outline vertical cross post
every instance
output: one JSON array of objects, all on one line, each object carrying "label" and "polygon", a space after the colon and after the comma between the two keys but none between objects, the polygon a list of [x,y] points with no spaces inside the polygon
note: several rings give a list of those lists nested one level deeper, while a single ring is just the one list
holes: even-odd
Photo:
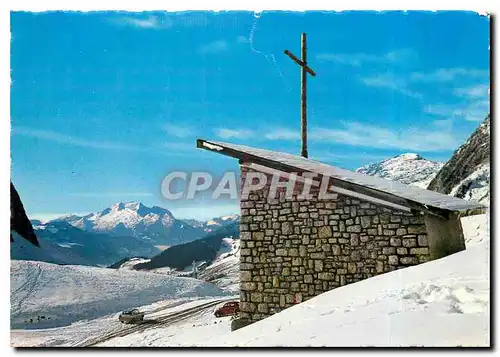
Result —
[{"label": "vertical cross post", "polygon": [[301,67],[301,156],[306,158],[308,157],[307,140],[307,73],[311,74],[312,76],[316,76],[316,74],[307,64],[307,50],[306,33],[302,33],[301,40],[301,59],[299,59],[289,51],[285,49],[284,53],[288,56]]},{"label": "vertical cross post", "polygon": [[301,67],[301,144],[301,156],[307,158],[308,158],[307,141],[307,72],[304,70],[307,65],[307,52],[306,33],[302,33],[301,40],[301,52],[303,65]]}]

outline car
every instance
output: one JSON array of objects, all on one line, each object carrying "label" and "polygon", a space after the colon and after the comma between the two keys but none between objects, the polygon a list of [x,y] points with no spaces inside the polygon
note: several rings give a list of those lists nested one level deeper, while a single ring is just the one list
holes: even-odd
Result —
[{"label": "car", "polygon": [[137,309],[133,309],[131,310],[122,312],[119,316],[119,320],[120,322],[129,324],[134,323],[142,322],[145,314],[141,312]]},{"label": "car", "polygon": [[239,303],[235,301],[231,301],[224,304],[223,306],[216,310],[214,314],[216,317],[220,317],[233,315],[239,312]]}]

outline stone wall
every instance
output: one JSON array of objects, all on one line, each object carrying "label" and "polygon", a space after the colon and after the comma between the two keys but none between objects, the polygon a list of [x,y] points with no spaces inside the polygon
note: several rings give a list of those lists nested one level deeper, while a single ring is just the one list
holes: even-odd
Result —
[{"label": "stone wall", "polygon": [[[424,216],[396,210],[339,194],[337,198],[326,201],[317,199],[317,192],[313,191],[314,199],[300,200],[295,193],[292,199],[286,199],[283,191],[275,200],[268,200],[268,185],[241,202],[240,236],[241,240],[240,265],[240,313],[242,318],[256,321],[332,289],[390,271],[430,260]],[[242,165],[242,182],[250,169]]]}]

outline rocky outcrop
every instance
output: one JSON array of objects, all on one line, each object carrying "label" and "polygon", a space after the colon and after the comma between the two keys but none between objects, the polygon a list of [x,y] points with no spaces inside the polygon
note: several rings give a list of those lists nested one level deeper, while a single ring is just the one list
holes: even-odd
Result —
[{"label": "rocky outcrop", "polygon": [[10,223],[11,234],[10,238],[12,242],[14,240],[11,232],[15,232],[28,241],[34,245],[39,247],[39,244],[30,221],[27,216],[22,203],[19,195],[12,182],[10,184],[10,196],[11,194],[10,203],[11,214]]},{"label": "rocky outcrop", "polygon": [[[489,197],[489,173],[490,151],[490,114],[485,120],[470,137],[454,154],[452,158],[443,166],[434,179],[429,184],[428,189],[447,194],[452,194],[460,198],[477,200],[483,202],[485,194]],[[478,193],[476,196],[473,190]]]}]

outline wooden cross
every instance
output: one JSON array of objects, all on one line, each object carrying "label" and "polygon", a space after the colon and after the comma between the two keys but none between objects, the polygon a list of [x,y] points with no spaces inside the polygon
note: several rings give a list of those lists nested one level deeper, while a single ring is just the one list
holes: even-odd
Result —
[{"label": "wooden cross", "polygon": [[307,142],[307,73],[313,76],[316,76],[316,74],[307,64],[307,52],[306,37],[306,33],[302,33],[301,40],[301,51],[302,59],[298,58],[289,51],[285,49],[284,53],[288,56],[301,67],[301,156],[306,158],[308,157]]}]

